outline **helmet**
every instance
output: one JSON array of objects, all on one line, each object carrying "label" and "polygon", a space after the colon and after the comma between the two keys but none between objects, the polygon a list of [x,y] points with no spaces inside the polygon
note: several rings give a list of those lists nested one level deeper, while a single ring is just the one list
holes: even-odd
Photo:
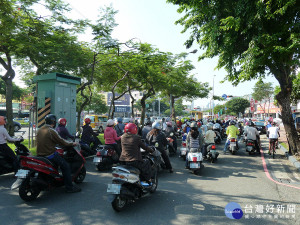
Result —
[{"label": "helmet", "polygon": [[154,122],[152,125],[152,129],[161,129],[161,125],[160,122]]},{"label": "helmet", "polygon": [[58,122],[60,125],[65,126],[67,122],[68,121],[64,118],[60,118],[58,121]]},{"label": "helmet", "polygon": [[211,125],[207,125],[207,129],[210,130],[212,130],[212,126]]},{"label": "helmet", "polygon": [[251,121],[247,124],[249,124],[249,126],[254,126],[255,124]]},{"label": "helmet", "polygon": [[249,126],[249,122],[246,122],[245,125],[248,126]]},{"label": "helmet", "polygon": [[172,126],[172,121],[171,123],[170,121],[165,124],[170,127]]},{"label": "helmet", "polygon": [[271,123],[272,126],[276,126],[276,123],[274,122]]},{"label": "helmet", "polygon": [[4,116],[0,116],[0,125],[5,125],[6,124],[6,120]]},{"label": "helmet", "polygon": [[107,126],[113,126],[114,125],[114,121],[111,119],[110,118],[107,122]]},{"label": "helmet", "polygon": [[136,124],[132,123],[127,123],[129,124],[126,124],[124,129],[125,133],[136,134],[137,134],[137,128]]},{"label": "helmet", "polygon": [[84,124],[90,124],[91,123],[91,119],[89,118],[85,118],[84,122],[86,123]]},{"label": "helmet", "polygon": [[229,125],[235,125],[235,121],[230,121]]},{"label": "helmet", "polygon": [[117,121],[118,123],[122,123],[123,121],[123,119],[121,117],[117,119]]},{"label": "helmet", "polygon": [[54,129],[56,126],[56,116],[53,114],[48,114],[45,118],[45,123],[49,125],[54,125]]},{"label": "helmet", "polygon": [[191,123],[190,127],[193,128],[197,128],[197,126],[196,122],[192,122],[194,123]]},{"label": "helmet", "polygon": [[201,122],[197,122],[198,127],[201,127],[202,126]]}]

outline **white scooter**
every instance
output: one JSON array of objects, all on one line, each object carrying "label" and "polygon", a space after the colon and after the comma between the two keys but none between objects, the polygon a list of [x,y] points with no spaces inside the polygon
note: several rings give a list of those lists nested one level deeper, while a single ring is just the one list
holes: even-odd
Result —
[{"label": "white scooter", "polygon": [[204,168],[203,162],[203,158],[202,154],[199,150],[195,148],[191,148],[187,155],[188,164],[187,165],[189,170],[192,170],[194,174],[199,174],[200,170],[203,168]]}]

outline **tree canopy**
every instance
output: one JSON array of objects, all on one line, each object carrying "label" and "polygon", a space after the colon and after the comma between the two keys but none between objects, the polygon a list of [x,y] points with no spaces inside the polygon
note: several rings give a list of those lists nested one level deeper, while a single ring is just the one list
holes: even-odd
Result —
[{"label": "tree canopy", "polygon": [[278,80],[281,90],[276,96],[282,113],[283,122],[292,152],[300,150],[296,131],[293,125],[290,104],[290,97],[293,86],[293,75],[295,75],[300,63],[299,57],[300,37],[300,23],[299,18],[300,2],[296,0],[285,0],[279,1],[267,0],[263,1],[259,0],[217,0],[209,1],[201,0],[197,1],[177,0],[166,0],[169,2],[179,5],[178,13],[184,13],[183,17],[175,22],[184,26],[183,32],[190,32],[190,37],[185,43],[186,47],[191,47],[195,41],[206,51],[199,57],[200,60],[207,57],[211,58],[217,56],[219,57],[217,68],[224,68],[227,72],[225,79],[236,85],[241,82],[259,78],[263,78],[267,75],[272,75]]}]

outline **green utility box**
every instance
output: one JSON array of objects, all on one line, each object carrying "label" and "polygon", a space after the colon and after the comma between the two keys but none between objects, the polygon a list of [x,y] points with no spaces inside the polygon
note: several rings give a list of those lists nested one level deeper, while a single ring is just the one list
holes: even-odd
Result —
[{"label": "green utility box", "polygon": [[35,76],[33,80],[37,85],[36,101],[37,109],[37,126],[40,127],[44,125],[44,117],[50,113],[56,115],[57,119],[62,118],[66,118],[67,122],[67,128],[71,134],[75,135],[76,129],[76,85],[81,84],[81,79],[77,77],[72,76],[59,73],[51,73]]}]

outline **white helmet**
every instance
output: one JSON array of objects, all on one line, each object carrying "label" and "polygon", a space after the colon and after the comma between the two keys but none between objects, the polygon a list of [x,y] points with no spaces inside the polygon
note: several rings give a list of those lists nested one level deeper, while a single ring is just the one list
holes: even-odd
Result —
[{"label": "white helmet", "polygon": [[111,119],[110,118],[107,122],[107,126],[113,126],[114,125],[114,121]]},{"label": "white helmet", "polygon": [[160,122],[157,121],[152,124],[152,129],[161,129],[161,125]]}]

